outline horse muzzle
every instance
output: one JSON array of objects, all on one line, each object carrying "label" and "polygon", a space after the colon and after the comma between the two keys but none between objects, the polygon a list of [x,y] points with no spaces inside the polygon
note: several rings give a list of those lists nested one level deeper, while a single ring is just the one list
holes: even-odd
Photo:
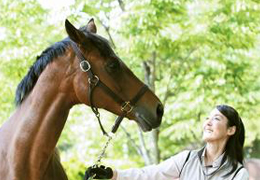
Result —
[{"label": "horse muzzle", "polygon": [[138,124],[144,132],[151,131],[151,130],[156,128],[160,126],[162,119],[163,114],[164,112],[164,108],[162,104],[160,103],[158,103],[157,108],[151,111],[149,108],[138,106],[135,108],[134,108],[133,112],[135,116],[135,119]]}]

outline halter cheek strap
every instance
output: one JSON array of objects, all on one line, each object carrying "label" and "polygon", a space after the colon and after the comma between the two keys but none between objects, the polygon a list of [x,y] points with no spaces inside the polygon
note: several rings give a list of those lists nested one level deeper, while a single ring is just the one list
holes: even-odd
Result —
[{"label": "halter cheek strap", "polygon": [[132,111],[133,107],[137,102],[144,94],[147,90],[148,88],[145,84],[139,91],[135,97],[129,102],[129,101],[123,103],[125,104],[121,105],[121,111],[124,113],[120,116],[118,116],[113,127],[112,128],[111,132],[114,133],[116,132],[120,124],[123,119],[128,113]]},{"label": "halter cheek strap", "polygon": [[72,46],[76,54],[76,55],[80,61],[80,67],[82,71],[87,73],[88,77],[89,88],[88,95],[90,106],[97,118],[101,129],[103,134],[108,136],[107,132],[104,129],[100,119],[100,114],[97,107],[93,105],[93,93],[94,89],[98,86],[105,92],[117,103],[121,105],[121,109],[122,113],[120,116],[118,116],[113,127],[112,128],[111,132],[114,133],[116,132],[119,126],[123,119],[127,114],[131,112],[133,108],[138,101],[144,94],[148,89],[149,88],[145,85],[143,86],[132,100],[128,101],[123,100],[123,99],[116,94],[98,78],[98,76],[93,73],[91,67],[90,63],[84,58],[84,56],[74,42],[72,42]]}]

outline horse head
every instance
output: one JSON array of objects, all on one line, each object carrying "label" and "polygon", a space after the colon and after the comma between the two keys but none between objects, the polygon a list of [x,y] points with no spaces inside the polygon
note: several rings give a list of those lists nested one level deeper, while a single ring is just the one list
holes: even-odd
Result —
[{"label": "horse head", "polygon": [[[129,119],[134,120],[139,124],[143,131],[149,131],[154,128],[156,128],[160,125],[163,114],[163,106],[158,97],[149,89],[142,93],[136,102],[134,106],[127,107],[129,102],[134,99],[144,86],[144,83],[138,79],[119,57],[114,52],[106,39],[96,34],[97,29],[93,19],[91,19],[86,26],[76,29],[67,19],[65,23],[66,30],[70,39],[74,43],[74,48],[71,49],[77,53],[72,53],[71,56],[75,56],[76,61],[73,65],[75,69],[75,73],[73,83],[73,88],[75,95],[75,103],[79,104],[82,103],[87,105],[105,109],[117,115],[122,115],[122,106],[129,108],[125,116]],[[102,86],[95,86],[91,91],[92,83],[90,77],[92,75],[95,82],[102,82]],[[122,99],[125,103],[120,103],[118,99]],[[108,94],[106,89],[111,92]],[[87,71],[91,71],[91,73],[87,73]],[[91,97],[87,95],[91,93]],[[80,63],[82,63],[80,68]]]}]

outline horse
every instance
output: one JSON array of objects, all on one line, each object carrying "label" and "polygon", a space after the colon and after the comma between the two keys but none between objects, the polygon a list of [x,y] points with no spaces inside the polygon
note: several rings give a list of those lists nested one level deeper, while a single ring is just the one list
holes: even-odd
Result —
[{"label": "horse", "polygon": [[94,110],[101,108],[111,112],[117,115],[125,117],[136,122],[144,132],[157,128],[161,123],[164,108],[158,97],[138,79],[113,50],[106,39],[96,33],[97,29],[93,18],[86,25],[80,28],[76,28],[67,19],[65,22],[65,28],[69,37],[55,43],[42,52],[28,71],[27,75],[22,79],[17,88],[15,98],[16,108],[8,120],[4,123],[0,129],[0,172],[1,180],[69,180],[63,168],[58,155],[56,145],[64,127],[71,108],[75,105],[82,104],[89,106]]}]

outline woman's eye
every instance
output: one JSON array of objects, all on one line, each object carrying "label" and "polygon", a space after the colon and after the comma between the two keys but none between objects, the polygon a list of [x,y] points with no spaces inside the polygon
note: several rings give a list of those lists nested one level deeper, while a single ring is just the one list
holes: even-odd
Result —
[{"label": "woman's eye", "polygon": [[220,119],[218,118],[214,118],[215,120],[220,121]]}]

